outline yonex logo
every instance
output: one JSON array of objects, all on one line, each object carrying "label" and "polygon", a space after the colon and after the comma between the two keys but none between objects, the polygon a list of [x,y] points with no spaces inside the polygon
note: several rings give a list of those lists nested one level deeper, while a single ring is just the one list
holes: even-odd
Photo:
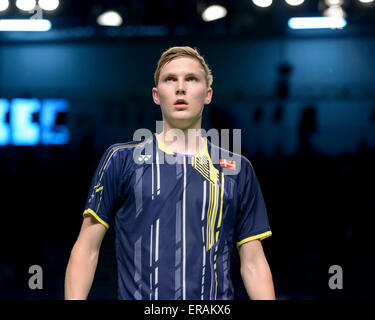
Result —
[{"label": "yonex logo", "polygon": [[138,159],[140,162],[148,161],[151,157],[151,155],[140,155]]}]

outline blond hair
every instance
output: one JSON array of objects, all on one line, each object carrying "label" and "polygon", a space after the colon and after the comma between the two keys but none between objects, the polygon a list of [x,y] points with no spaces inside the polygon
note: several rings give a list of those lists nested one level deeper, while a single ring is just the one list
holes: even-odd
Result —
[{"label": "blond hair", "polygon": [[156,87],[158,84],[161,70],[166,64],[175,59],[183,57],[187,57],[195,59],[199,62],[204,69],[207,87],[211,86],[213,81],[213,77],[211,71],[208,66],[204,59],[197,50],[187,46],[183,46],[179,47],[172,47],[167,50],[163,52],[158,62],[156,70],[154,74],[154,82]]}]

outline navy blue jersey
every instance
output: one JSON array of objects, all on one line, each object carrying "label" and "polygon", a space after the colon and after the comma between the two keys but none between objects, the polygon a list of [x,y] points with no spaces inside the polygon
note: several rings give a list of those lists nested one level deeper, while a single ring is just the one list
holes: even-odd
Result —
[{"label": "navy blue jersey", "polygon": [[[230,274],[230,256],[234,243],[238,246],[254,239],[263,239],[271,235],[266,208],[258,181],[250,161],[243,156],[238,156],[237,160],[230,158],[233,154],[213,144],[205,138],[205,147],[195,155],[183,155],[171,152],[154,134],[150,138],[112,146],[106,150],[94,175],[83,216],[92,215],[107,228],[114,223],[116,235],[115,243],[118,272],[118,299],[159,299],[168,300],[181,299],[196,300],[233,299],[234,294]],[[219,161],[212,161],[214,152]],[[237,170],[236,174],[230,174],[231,170]]]}]

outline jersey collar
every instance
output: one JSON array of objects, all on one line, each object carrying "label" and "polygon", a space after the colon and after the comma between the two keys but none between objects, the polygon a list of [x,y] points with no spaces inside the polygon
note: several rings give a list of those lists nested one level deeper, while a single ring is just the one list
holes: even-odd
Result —
[{"label": "jersey collar", "polygon": [[204,141],[204,146],[199,152],[194,155],[195,154],[182,154],[169,150],[167,146],[161,141],[159,140],[158,135],[157,133],[154,133],[155,142],[157,147],[161,150],[167,154],[176,156],[195,157],[199,157],[203,155],[204,154],[208,154],[208,141],[206,137],[203,137]]}]

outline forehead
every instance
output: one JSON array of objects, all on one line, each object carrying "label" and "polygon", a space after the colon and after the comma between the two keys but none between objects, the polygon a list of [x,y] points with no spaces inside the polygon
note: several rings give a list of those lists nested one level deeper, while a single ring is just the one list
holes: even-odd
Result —
[{"label": "forehead", "polygon": [[179,57],[170,61],[166,64],[165,64],[161,70],[160,75],[170,73],[202,73],[204,76],[204,70],[202,66],[198,60],[193,58],[187,57]]}]

